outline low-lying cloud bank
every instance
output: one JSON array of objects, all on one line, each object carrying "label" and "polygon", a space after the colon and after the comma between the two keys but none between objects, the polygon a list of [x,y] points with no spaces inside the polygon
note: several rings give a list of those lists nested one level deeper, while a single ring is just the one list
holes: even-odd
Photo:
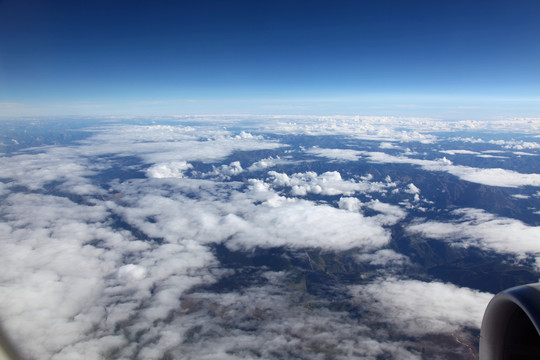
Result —
[{"label": "low-lying cloud bank", "polygon": [[[417,219],[412,207],[426,203],[423,186],[417,187],[411,179],[396,183],[383,172],[370,175],[350,166],[345,172],[346,162],[409,164],[427,171],[444,171],[468,181],[503,187],[540,186],[539,174],[525,174],[503,169],[485,169],[456,165],[445,159],[429,160],[408,157],[419,155],[397,142],[436,143],[438,136],[414,131],[407,119],[353,118],[279,120],[273,131],[268,122],[241,132],[205,125],[119,125],[93,129],[93,135],[78,143],[22,150],[0,158],[0,218],[0,262],[5,266],[0,275],[0,318],[12,337],[24,345],[23,352],[28,359],[177,358],[244,358],[375,359],[380,358],[423,359],[422,347],[435,351],[441,338],[450,352],[469,357],[475,343],[471,330],[478,329],[483,309],[492,295],[442,282],[406,278],[406,273],[417,266],[409,257],[389,248],[394,230],[403,225],[408,232],[445,241],[456,246],[472,246],[518,257],[540,257],[540,249],[533,240],[539,229],[514,219],[498,217],[477,209],[455,209],[449,222]],[[217,253],[218,246],[249,257],[262,249],[280,249],[283,259],[313,252],[335,258],[347,279],[354,278],[356,283],[340,282],[330,266],[310,261],[306,268],[294,264],[278,271],[254,262],[244,267],[227,267]],[[306,148],[279,138],[281,134],[329,134],[374,141],[370,149],[379,148],[402,155],[356,149]],[[326,277],[332,290],[322,295],[307,290],[306,277]],[[211,287],[245,272],[254,275],[257,281],[217,289]],[[438,129],[468,127],[475,123],[438,124]],[[435,124],[432,120],[416,119],[414,125]],[[339,262],[343,256],[352,259],[352,264]],[[530,195],[526,201],[536,201],[537,195]],[[361,273],[351,274],[356,265]]]},{"label": "low-lying cloud bank", "polygon": [[334,159],[351,160],[354,153],[355,161],[362,157],[371,163],[388,164],[408,164],[418,166],[427,171],[437,171],[446,172],[467,181],[491,186],[510,187],[514,188],[524,186],[540,186],[540,174],[533,173],[529,174],[520,173],[512,170],[497,168],[477,168],[460,165],[455,165],[449,160],[444,157],[442,159],[430,160],[391,155],[383,152],[373,152],[350,150],[343,154],[341,149],[323,149],[315,148],[307,152],[323,157]]},{"label": "low-lying cloud bank", "polygon": [[438,282],[426,282],[415,280],[402,280],[394,278],[390,278],[379,281],[375,281],[367,285],[350,286],[350,290],[358,303],[369,303],[370,311],[380,321],[390,323],[397,330],[405,334],[416,336],[421,336],[431,334],[451,334],[463,328],[479,328],[486,305],[494,295],[466,288],[461,288],[454,285]]},{"label": "low-lying cloud bank", "polygon": [[540,227],[527,225],[517,219],[498,217],[483,210],[467,208],[451,211],[458,219],[452,222],[430,221],[409,225],[406,230],[427,237],[446,241],[455,246],[469,247],[473,246],[485,250],[493,251],[504,254],[510,254],[518,258],[524,258],[533,255],[536,259],[536,266],[540,268],[540,243],[537,238],[540,233]]}]

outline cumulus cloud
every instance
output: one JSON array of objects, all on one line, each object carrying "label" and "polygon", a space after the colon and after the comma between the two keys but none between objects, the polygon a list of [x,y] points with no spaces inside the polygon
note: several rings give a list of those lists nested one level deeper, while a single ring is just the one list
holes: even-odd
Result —
[{"label": "cumulus cloud", "polygon": [[173,162],[156,164],[147,169],[146,173],[148,177],[155,178],[180,178],[184,177],[184,172],[192,168],[192,165],[184,161],[175,161]]},{"label": "cumulus cloud", "polygon": [[406,192],[407,192],[411,194],[419,194],[421,190],[412,183],[411,183],[407,185]]},{"label": "cumulus cloud", "polygon": [[338,206],[340,209],[348,210],[349,211],[356,212],[360,211],[360,210],[364,204],[357,198],[351,197],[341,197],[339,201]]},{"label": "cumulus cloud", "polygon": [[234,161],[228,165],[224,164],[219,167],[213,167],[213,171],[212,171],[208,173],[202,175],[204,176],[216,176],[222,179],[230,179],[231,176],[235,176],[238,175],[244,171],[239,161]]},{"label": "cumulus cloud", "polygon": [[278,187],[286,187],[291,188],[291,194],[297,196],[304,196],[309,193],[325,195],[351,195],[357,192],[383,192],[388,184],[380,182],[371,182],[369,178],[363,179],[359,181],[352,180],[344,180],[339,172],[335,171],[330,172],[326,172],[320,175],[314,172],[295,173],[290,176],[284,173],[280,173],[273,171],[268,172],[272,186]]},{"label": "cumulus cloud", "polygon": [[371,219],[358,214],[345,211],[326,205],[315,205],[311,202],[300,200],[284,201],[263,203],[258,209],[250,214],[245,214],[245,219],[234,217],[227,219],[238,227],[238,231],[228,243],[232,248],[250,248],[254,246],[267,247],[286,246],[294,248],[314,247],[329,250],[344,250],[354,248],[370,249],[382,247],[389,242],[389,233]]},{"label": "cumulus cloud", "polygon": [[129,264],[122,266],[118,269],[117,274],[118,278],[124,281],[136,281],[141,280],[145,278],[147,274],[147,272],[145,268],[141,266],[133,264]]},{"label": "cumulus cloud", "polygon": [[[174,242],[195,239],[203,243],[224,243],[232,249],[252,249],[256,247],[288,247],[293,248],[314,247],[329,250],[344,250],[358,247],[368,249],[381,247],[389,241],[389,233],[373,219],[358,214],[345,211],[323,204],[316,204],[310,201],[280,196],[264,182],[254,180],[250,182],[249,190],[243,192],[230,188],[230,184],[210,183],[191,179],[182,184],[175,184],[176,191],[165,194],[142,181],[130,183],[131,189],[125,183],[116,189],[124,194],[121,201],[129,202],[130,206],[117,207],[117,210],[126,221],[139,229],[152,238],[162,238],[169,242]],[[180,189],[186,186],[199,188],[199,197],[193,198],[182,195]]]},{"label": "cumulus cloud", "polygon": [[468,208],[454,210],[452,214],[460,218],[451,222],[428,221],[410,225],[406,229],[412,233],[418,233],[424,236],[449,242],[453,245],[466,247],[473,246],[483,249],[511,255],[521,258],[532,255],[540,258],[540,245],[538,238],[540,227],[534,226],[529,226],[518,220],[504,217],[498,217],[483,210]]},{"label": "cumulus cloud", "polygon": [[490,140],[489,143],[499,145],[506,149],[522,150],[529,149],[540,149],[540,143],[521,140]]}]

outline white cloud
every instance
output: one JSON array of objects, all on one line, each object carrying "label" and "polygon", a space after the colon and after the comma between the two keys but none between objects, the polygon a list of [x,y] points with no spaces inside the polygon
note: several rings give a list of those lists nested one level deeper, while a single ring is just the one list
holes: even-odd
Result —
[{"label": "white cloud", "polygon": [[452,162],[445,158],[436,160],[428,160],[404,157],[405,156],[395,156],[380,152],[362,152],[362,155],[366,157],[370,162],[379,163],[395,163],[416,165],[428,171],[442,171],[447,172],[464,180],[471,182],[494,186],[509,187],[532,186],[540,186],[540,174],[535,174],[519,173],[512,170],[508,170],[499,168],[477,168],[459,165],[453,165]]},{"label": "white cloud", "polygon": [[276,187],[287,187],[291,188],[291,194],[297,196],[304,196],[309,193],[325,195],[353,195],[354,193],[379,192],[384,192],[388,184],[380,182],[370,182],[371,178],[367,177],[359,181],[352,180],[344,180],[339,172],[335,171],[330,172],[326,172],[320,175],[314,172],[296,173],[289,176],[287,174],[270,171],[268,173],[272,185]]},{"label": "white cloud", "polygon": [[270,157],[257,161],[247,168],[248,171],[260,171],[270,167],[275,167],[273,166],[280,165],[288,164],[290,165],[295,164],[298,162],[287,159],[283,159],[278,156],[274,157]]},{"label": "white cloud", "polygon": [[481,155],[477,155],[477,157],[484,158],[501,159],[508,159],[508,157],[506,156],[502,156],[486,154],[479,154]]},{"label": "white cloud", "polygon": [[[0,158],[1,178],[9,180],[33,190],[41,189],[47,184],[58,182],[62,183],[61,190],[80,195],[103,194],[103,191],[91,183],[90,177],[105,169],[114,166],[111,162],[106,160],[106,156],[123,157],[137,156],[145,163],[151,165],[147,172],[148,177],[181,177],[190,167],[189,161],[200,161],[209,163],[222,160],[236,151],[243,151],[278,148],[284,146],[276,141],[270,141],[243,131],[236,135],[228,131],[204,126],[199,127],[154,125],[150,126],[116,125],[91,130],[95,133],[77,146],[61,146],[32,149],[22,154]],[[225,169],[233,173],[236,169]]]},{"label": "white cloud", "polygon": [[[248,175],[240,162],[230,158],[236,151],[273,150],[285,145],[247,132],[234,133],[217,127],[195,126],[115,126],[96,129],[96,133],[81,143],[67,147],[44,147],[0,159],[2,170],[0,217],[0,261],[4,266],[0,278],[0,312],[11,335],[23,345],[27,358],[147,358],[180,357],[215,358],[284,357],[374,359],[384,357],[414,359],[422,358],[420,343],[425,344],[431,335],[451,337],[465,327],[478,327],[477,316],[489,295],[446,284],[408,280],[363,278],[364,284],[351,288],[363,316],[355,318],[354,311],[332,311],[324,299],[291,290],[287,273],[268,272],[260,276],[261,284],[246,286],[239,291],[205,292],[201,288],[235,272],[221,267],[211,248],[219,243],[231,250],[248,250],[248,255],[260,248],[282,247],[287,254],[303,253],[303,249],[316,248],[325,253],[352,250],[357,261],[377,267],[376,275],[393,273],[410,264],[408,257],[386,248],[392,235],[387,227],[404,220],[408,214],[402,207],[369,198],[397,186],[389,176],[384,182],[374,182],[371,175],[344,180],[339,172],[268,173],[268,178],[231,182],[229,177],[240,174]],[[492,249],[502,245],[484,240],[495,231],[502,235],[517,232],[519,248],[534,255],[537,250],[527,236],[537,230],[511,219],[490,218],[481,213],[454,213],[464,219],[446,224],[426,221],[425,228],[408,228],[412,231],[434,233],[436,238]],[[390,141],[434,142],[435,136],[401,128],[411,119],[353,117],[311,120],[289,126],[294,131],[319,134],[328,133],[383,141],[381,148],[392,148]],[[471,177],[478,171],[500,170],[507,178],[502,183],[527,183],[508,170],[467,168],[454,165],[448,160],[422,160],[354,150],[310,148],[309,154],[333,160],[400,162],[415,165],[430,171],[445,171]],[[141,161],[121,170],[146,170],[146,177],[101,180],[101,170],[115,170],[123,157]],[[297,198],[307,194],[342,195],[338,207]],[[281,164],[294,164],[294,160],[273,157],[254,162],[247,170],[257,171]],[[193,179],[196,161],[214,165],[213,177]],[[430,128],[465,127],[476,124],[437,124],[427,119],[413,119],[413,126]],[[72,193],[86,196],[69,198],[42,194],[49,185],[55,194]],[[412,182],[404,189],[416,195],[421,192]],[[459,232],[468,235],[467,242],[456,238]],[[17,194],[17,184],[29,188]],[[352,196],[366,194],[364,202]],[[105,183],[95,186],[95,176]],[[453,303],[441,311],[439,304]],[[286,128],[279,121],[278,132]]]},{"label": "white cloud", "polygon": [[0,167],[2,170],[0,177],[11,181],[15,184],[27,187],[31,190],[36,190],[41,189],[47,184],[54,182],[58,182],[62,183],[61,189],[67,192],[82,195],[101,193],[103,191],[91,183],[88,177],[95,175],[99,171],[108,165],[103,163],[97,164],[93,163],[87,159],[81,158],[77,156],[72,148],[56,148],[46,147],[36,154],[30,152],[12,156],[0,158]]},{"label": "white cloud", "polygon": [[528,149],[540,149],[540,143],[534,142],[530,142],[522,140],[490,140],[489,143],[492,144],[499,145],[505,148],[506,149],[523,150]]},{"label": "white cloud", "polygon": [[313,147],[305,151],[307,153],[312,154],[321,157],[325,157],[329,159],[335,160],[346,161],[358,161],[362,154],[362,152],[360,151],[348,149],[332,149]]},{"label": "white cloud", "polygon": [[480,248],[505,254],[510,254],[520,258],[530,255],[540,257],[540,243],[538,239],[540,227],[534,226],[529,226],[518,220],[496,216],[479,209],[464,208],[452,211],[453,214],[460,217],[457,221],[450,222],[428,221],[407,226],[407,231],[414,233],[419,233],[427,237],[447,241],[456,246],[475,246]]},{"label": "white cloud", "polygon": [[411,183],[407,185],[406,193],[407,192],[411,194],[418,194],[420,193],[420,189],[417,187],[412,183]]},{"label": "white cloud", "polygon": [[323,117],[319,116],[283,117],[273,117],[272,127],[262,125],[263,129],[278,133],[320,135],[341,135],[353,138],[370,140],[385,141],[417,141],[426,143],[430,143],[436,140],[436,136],[415,130],[408,129],[426,129],[425,132],[431,127],[430,131],[436,126],[441,129],[441,122],[433,121],[433,119],[421,118],[406,118],[375,116],[331,116]]},{"label": "white cloud", "polygon": [[438,139],[433,133],[443,133],[472,130],[479,132],[487,130],[491,132],[529,134],[536,135],[540,130],[540,121],[536,118],[512,118],[496,120],[492,119],[482,121],[474,120],[465,120],[455,121],[427,118],[398,117],[382,116],[274,116],[270,126],[261,121],[260,127],[265,130],[277,133],[317,135],[340,135],[352,138],[387,142],[391,141],[433,143]]},{"label": "white cloud", "polygon": [[145,268],[141,266],[133,264],[129,264],[122,266],[118,269],[117,274],[118,278],[125,281],[136,281],[141,280],[145,278],[147,274],[147,272]]},{"label": "white cloud", "polygon": [[451,334],[467,327],[479,329],[485,308],[493,295],[466,288],[461,288],[454,285],[438,282],[426,282],[415,280],[402,280],[390,278],[379,281],[375,281],[366,285],[355,285],[350,288],[358,303],[369,303],[374,318],[389,323],[397,330],[403,333],[416,336],[432,334]]},{"label": "white cloud", "polygon": [[184,178],[184,172],[192,168],[192,165],[184,161],[172,161],[174,162],[156,164],[147,169],[146,173],[148,177],[155,178]]},{"label": "white cloud", "polygon": [[97,130],[96,134],[83,142],[83,146],[78,147],[79,154],[86,156],[95,156],[111,154],[118,156],[136,156],[146,163],[151,164],[166,163],[176,161],[184,161],[188,162],[199,161],[210,163],[223,160],[235,151],[243,151],[269,149],[274,149],[284,146],[278,142],[266,140],[262,137],[243,132],[236,135],[226,130],[202,126],[198,127],[180,126],[166,126],[160,125],[146,126],[118,125]]},{"label": "white cloud", "polygon": [[382,149],[401,149],[401,147],[394,144],[390,142],[381,142],[379,146]]},{"label": "white cloud", "polygon": [[241,165],[242,164],[238,161],[234,161],[228,165],[224,164],[219,167],[217,167],[213,166],[213,171],[210,172],[206,174],[203,174],[203,176],[216,176],[221,179],[230,179],[231,176],[234,176],[239,174],[243,172],[244,170]]},{"label": "white cloud", "polygon": [[401,221],[407,216],[407,212],[398,206],[382,202],[376,199],[366,204],[367,207],[380,213],[382,213],[373,217],[374,220],[382,225],[393,225]]},{"label": "white cloud", "polygon": [[421,348],[411,342],[397,341],[380,331],[370,328],[346,312],[328,310],[325,303],[304,293],[284,288],[282,284],[287,282],[287,273],[267,273],[260,276],[271,280],[268,284],[251,286],[239,292],[211,293],[193,293],[187,299],[189,303],[182,318],[172,322],[183,335],[183,345],[171,351],[171,357],[192,357],[200,359],[275,358],[297,358],[324,359],[329,357],[337,359],[375,359],[382,356],[403,359],[419,359]]},{"label": "white cloud", "polygon": [[158,244],[135,239],[129,231],[111,228],[109,207],[114,204],[101,203],[80,205],[62,197],[34,194],[11,194],[0,207],[5,222],[0,225],[0,260],[5,267],[0,276],[0,281],[7,286],[1,288],[0,307],[4,325],[15,342],[24,346],[20,349],[26,357],[60,359],[77,357],[94,358],[110,357],[113,351],[119,351],[118,357],[133,357],[137,348],[129,345],[131,336],[138,333],[142,340],[152,333],[154,338],[164,336],[153,324],[167,318],[172,311],[180,306],[179,296],[192,286],[213,281],[217,277],[211,272],[215,260],[209,249],[188,241],[178,244]]},{"label": "white cloud", "polygon": [[351,197],[341,197],[339,201],[338,206],[341,210],[342,209],[354,212],[359,212],[363,205],[364,205],[359,199]]},{"label": "white cloud", "polygon": [[295,248],[315,247],[327,250],[344,250],[353,248],[370,249],[382,247],[389,242],[389,234],[374,221],[359,214],[345,211],[325,205],[315,205],[311,202],[300,200],[284,200],[277,204],[273,202],[260,205],[242,218],[234,216],[226,219],[237,228],[235,235],[227,244],[233,248],[252,248],[253,246],[268,247],[285,246]]},{"label": "white cloud", "polygon": [[457,149],[459,150],[442,150],[439,152],[445,153],[451,155],[461,154],[468,155],[476,155],[481,154],[475,151],[466,150],[462,149]]},{"label": "white cloud", "polygon": [[440,150],[439,152],[451,155],[474,155],[481,158],[491,158],[502,159],[506,159],[509,157],[505,156],[493,155],[487,153],[488,151],[479,152],[468,150],[461,149],[457,150]]},{"label": "white cloud", "polygon": [[401,266],[405,265],[410,264],[410,260],[407,256],[400,254],[390,249],[380,249],[373,253],[364,253],[356,255],[356,259],[360,262],[366,262],[374,266],[385,266],[387,271],[390,266]]}]

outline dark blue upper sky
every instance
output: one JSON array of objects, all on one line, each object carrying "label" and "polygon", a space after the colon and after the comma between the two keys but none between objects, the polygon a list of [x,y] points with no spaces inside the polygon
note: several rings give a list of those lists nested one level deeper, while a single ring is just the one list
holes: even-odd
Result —
[{"label": "dark blue upper sky", "polygon": [[45,114],[168,113],[172,114],[225,112],[403,114],[455,117],[467,115],[473,117],[485,110],[496,116],[495,106],[503,115],[540,116],[540,1],[459,1],[385,1],[165,1],[53,1],[3,0],[0,4],[0,109],[7,115]]}]

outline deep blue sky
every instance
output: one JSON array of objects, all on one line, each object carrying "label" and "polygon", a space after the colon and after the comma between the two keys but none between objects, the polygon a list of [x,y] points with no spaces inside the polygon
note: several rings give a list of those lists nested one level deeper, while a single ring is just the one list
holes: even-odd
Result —
[{"label": "deep blue sky", "polygon": [[373,0],[369,1],[113,1],[53,1],[3,0],[0,6],[0,115],[105,114],[260,113],[336,113],[380,115],[421,115],[445,117],[506,116],[540,116],[540,1],[474,1],[404,1]]}]

